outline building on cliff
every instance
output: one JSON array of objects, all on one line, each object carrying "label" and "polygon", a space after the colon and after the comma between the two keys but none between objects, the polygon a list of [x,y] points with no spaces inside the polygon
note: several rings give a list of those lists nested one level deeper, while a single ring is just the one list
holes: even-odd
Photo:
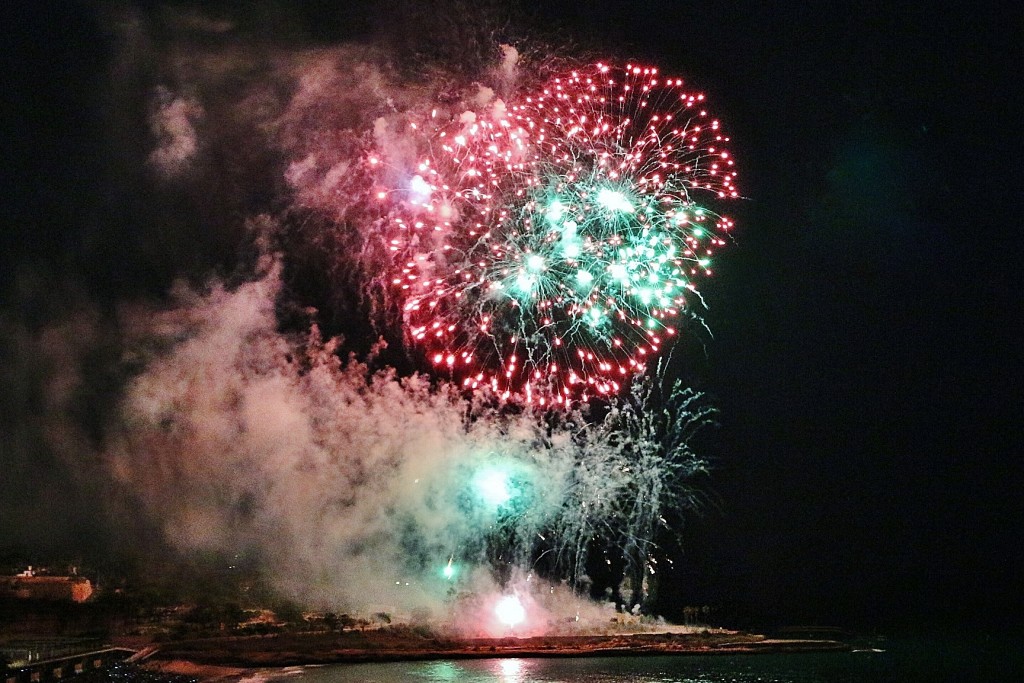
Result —
[{"label": "building on cliff", "polygon": [[69,601],[79,603],[86,601],[93,595],[95,589],[91,581],[84,577],[75,575],[63,576],[37,575],[30,569],[17,575],[11,576],[0,576],[0,597],[57,601]]}]

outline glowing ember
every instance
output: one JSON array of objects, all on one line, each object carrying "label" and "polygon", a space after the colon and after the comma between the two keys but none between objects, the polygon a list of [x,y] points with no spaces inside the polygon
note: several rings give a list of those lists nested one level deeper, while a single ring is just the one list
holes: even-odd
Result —
[{"label": "glowing ember", "polygon": [[453,564],[454,557],[450,557],[445,567],[443,568],[442,573],[443,577],[448,580],[451,580],[455,578],[457,572],[455,567]]}]

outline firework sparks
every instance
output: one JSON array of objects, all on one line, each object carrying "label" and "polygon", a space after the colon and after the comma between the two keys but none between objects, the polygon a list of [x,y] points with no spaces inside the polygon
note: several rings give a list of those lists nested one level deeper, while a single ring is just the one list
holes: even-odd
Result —
[{"label": "firework sparks", "polygon": [[434,109],[420,126],[429,148],[399,192],[380,192],[380,197],[393,203],[388,239],[394,270],[392,285],[400,292],[406,333],[441,373],[454,377],[466,388],[489,387],[495,394],[528,402],[566,404],[598,395],[614,395],[670,343],[701,279],[712,274],[712,256],[726,241],[733,222],[704,205],[738,197],[728,137],[704,107],[704,95],[686,89],[681,79],[662,78],[656,69],[629,65],[623,68],[600,63],[550,80],[545,86],[506,105],[500,100],[486,112],[468,112],[449,122]]}]

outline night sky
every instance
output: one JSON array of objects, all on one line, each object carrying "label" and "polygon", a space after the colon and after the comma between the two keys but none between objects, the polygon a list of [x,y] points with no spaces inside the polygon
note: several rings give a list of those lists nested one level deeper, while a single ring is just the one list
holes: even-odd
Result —
[{"label": "night sky", "polygon": [[[661,586],[666,605],[707,604],[760,623],[822,623],[858,626],[960,622],[1021,623],[1023,567],[1020,428],[1024,421],[1020,366],[1022,223],[1020,13],[1013,3],[822,3],[817,7],[755,2],[549,2],[519,10],[520,34],[560,38],[587,50],[646,59],[704,89],[732,134],[745,200],[733,209],[737,242],[724,251],[705,293],[710,336],[687,350],[688,376],[720,408],[719,427],[707,444],[715,465],[706,509],[683,530],[683,553]],[[181,224],[143,227],[176,198],[154,210],[129,160],[145,153],[145,136],[109,135],[111,122],[145,121],[145,105],[111,101],[101,84],[114,67],[104,4],[42,3],[31,10],[3,9],[2,198],[0,205],[0,315],[41,324],[80,299],[111,307],[124,296],[160,296],[177,273],[229,272],[245,259],[240,227],[243,206],[206,207],[186,193]],[[39,397],[30,377],[7,378],[0,487],[0,543],[49,551],[64,544],[101,547],[108,536],[89,509],[97,494],[11,425],[31,418]],[[268,40],[348,41],[402,35],[374,8],[309,2],[265,6],[252,16]],[[100,404],[117,388],[116,378],[98,378],[92,387]],[[254,192],[243,209],[273,210],[273,199]],[[17,342],[8,335],[1,350],[14,355]]]}]

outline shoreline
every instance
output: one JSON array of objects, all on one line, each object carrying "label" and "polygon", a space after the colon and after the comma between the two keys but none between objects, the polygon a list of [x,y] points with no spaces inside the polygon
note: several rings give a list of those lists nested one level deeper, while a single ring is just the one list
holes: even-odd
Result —
[{"label": "shoreline", "polygon": [[301,666],[319,666],[332,664],[527,657],[538,658],[717,655],[828,652],[849,652],[851,645],[833,640],[769,639],[759,635],[742,633],[706,633],[700,634],[654,633],[572,636],[541,636],[518,638],[456,638],[429,636],[423,634],[355,632],[327,634],[299,634],[206,639],[164,644],[141,664],[147,669],[167,673],[190,675],[207,682],[235,680],[262,671]]}]

